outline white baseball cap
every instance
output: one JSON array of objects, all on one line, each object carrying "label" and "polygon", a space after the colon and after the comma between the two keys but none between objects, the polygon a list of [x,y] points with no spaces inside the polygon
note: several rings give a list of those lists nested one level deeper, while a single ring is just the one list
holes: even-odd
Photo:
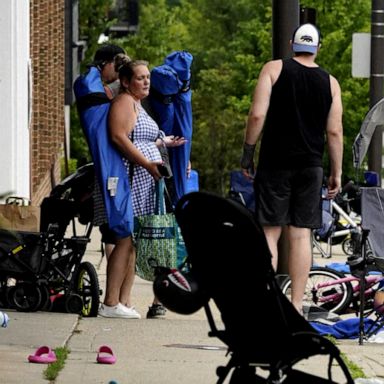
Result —
[{"label": "white baseball cap", "polygon": [[315,54],[317,51],[319,44],[320,35],[318,29],[312,24],[308,23],[300,26],[296,29],[293,35],[292,42],[292,48],[294,52],[305,52]]}]

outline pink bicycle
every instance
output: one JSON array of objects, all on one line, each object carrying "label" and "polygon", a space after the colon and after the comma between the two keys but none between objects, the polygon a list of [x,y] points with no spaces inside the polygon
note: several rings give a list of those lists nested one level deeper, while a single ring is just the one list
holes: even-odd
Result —
[{"label": "pink bicycle", "polygon": [[[326,267],[312,267],[307,283],[304,300],[305,302],[312,303],[330,312],[341,314],[346,313],[347,310],[359,311],[359,304],[360,279],[354,276],[345,274]],[[381,287],[384,283],[384,276],[379,272],[374,274],[370,274],[365,277],[366,282],[365,291],[365,310],[372,310],[375,294]],[[288,276],[280,285],[282,291],[290,300],[291,292],[291,281]]]}]

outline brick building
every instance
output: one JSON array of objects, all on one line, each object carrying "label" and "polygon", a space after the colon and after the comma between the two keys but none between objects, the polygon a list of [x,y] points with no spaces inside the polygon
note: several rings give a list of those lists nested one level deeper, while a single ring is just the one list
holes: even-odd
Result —
[{"label": "brick building", "polygon": [[65,0],[30,0],[30,52],[32,67],[32,82],[33,86],[32,105],[32,112],[30,128],[31,152],[31,195],[33,203],[37,205],[49,192],[53,184],[60,180],[60,161],[63,156],[65,127],[64,110],[64,84],[65,80],[64,71],[65,62],[64,41],[65,25],[64,21],[65,9]]}]

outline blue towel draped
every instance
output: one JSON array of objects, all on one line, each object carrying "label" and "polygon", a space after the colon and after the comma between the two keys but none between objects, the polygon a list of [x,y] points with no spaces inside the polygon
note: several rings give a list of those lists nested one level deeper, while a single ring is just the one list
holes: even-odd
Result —
[{"label": "blue towel draped", "polygon": [[186,170],[190,159],[193,127],[192,124],[192,93],[190,89],[191,65],[194,57],[189,53],[185,51],[175,51],[166,57],[163,65],[153,68],[151,72],[151,92],[149,98],[150,104],[155,116],[155,119],[161,129],[168,135],[184,137],[187,141],[185,145],[173,148],[169,148],[169,156],[173,175],[175,196],[174,205],[188,190],[188,182]]},{"label": "blue towel draped", "polygon": [[[94,164],[96,175],[100,184],[106,211],[109,227],[115,232],[116,236],[122,238],[131,235],[133,228],[133,213],[130,195],[130,186],[126,168],[123,162],[122,157],[111,141],[108,132],[108,116],[110,103],[105,93],[99,70],[95,67],[90,67],[88,71],[84,74],[79,76],[74,83],[74,91],[77,101],[81,124],[86,137]],[[117,178],[117,183],[115,192],[113,193],[107,184],[112,178]]]}]

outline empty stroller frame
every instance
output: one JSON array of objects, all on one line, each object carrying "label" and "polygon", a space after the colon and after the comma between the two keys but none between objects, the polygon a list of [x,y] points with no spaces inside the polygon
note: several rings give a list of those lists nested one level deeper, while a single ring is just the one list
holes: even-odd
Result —
[{"label": "empty stroller frame", "polygon": [[[322,206],[322,227],[318,229],[313,230],[312,235],[312,244],[320,253],[322,257],[327,258],[332,257],[332,246],[341,243],[350,235],[354,236],[355,233],[361,233],[358,222],[351,217],[349,213],[349,209],[344,206],[349,203],[344,200],[340,193],[334,200],[328,200],[323,197]],[[341,218],[345,220],[346,224],[342,225],[339,219]],[[323,187],[323,195],[326,195],[326,189]],[[353,240],[350,244],[350,247],[353,247]],[[322,242],[326,244],[325,248],[321,244]]]},{"label": "empty stroller frame", "polygon": [[[94,178],[93,164],[88,164],[64,180],[52,190],[50,196],[44,199],[41,208],[41,219],[40,232],[28,232],[1,230],[0,235],[0,300],[3,307],[11,307],[21,311],[50,310],[54,304],[62,310],[74,313],[80,313],[86,316],[96,316],[98,310],[100,290],[96,270],[90,262],[81,262],[92,230],[92,195]],[[84,234],[79,236],[76,232],[75,218],[79,219],[80,223],[86,225]],[[65,237],[66,230],[71,221],[73,235],[69,238]]]},{"label": "empty stroller frame", "polygon": [[[312,384],[321,383],[335,383],[332,379],[331,362],[336,359],[348,383],[354,383],[348,370],[340,356],[338,348],[329,341],[317,334],[310,325],[293,307],[279,289],[271,263],[271,256],[263,233],[248,210],[236,201],[225,199],[209,193],[195,192],[183,196],[177,205],[175,213],[186,244],[192,274],[219,309],[225,329],[221,330],[217,329],[208,303],[204,306],[211,330],[210,336],[217,337],[227,345],[231,358],[227,366],[217,368],[218,384],[223,383],[232,369],[234,369],[230,383],[286,383],[310,382]],[[301,360],[318,354],[329,355],[328,378],[325,379],[293,368],[295,364]],[[266,378],[259,375],[259,367],[269,372]],[[254,314],[255,310],[248,312],[249,306],[254,306],[258,313]]]}]

